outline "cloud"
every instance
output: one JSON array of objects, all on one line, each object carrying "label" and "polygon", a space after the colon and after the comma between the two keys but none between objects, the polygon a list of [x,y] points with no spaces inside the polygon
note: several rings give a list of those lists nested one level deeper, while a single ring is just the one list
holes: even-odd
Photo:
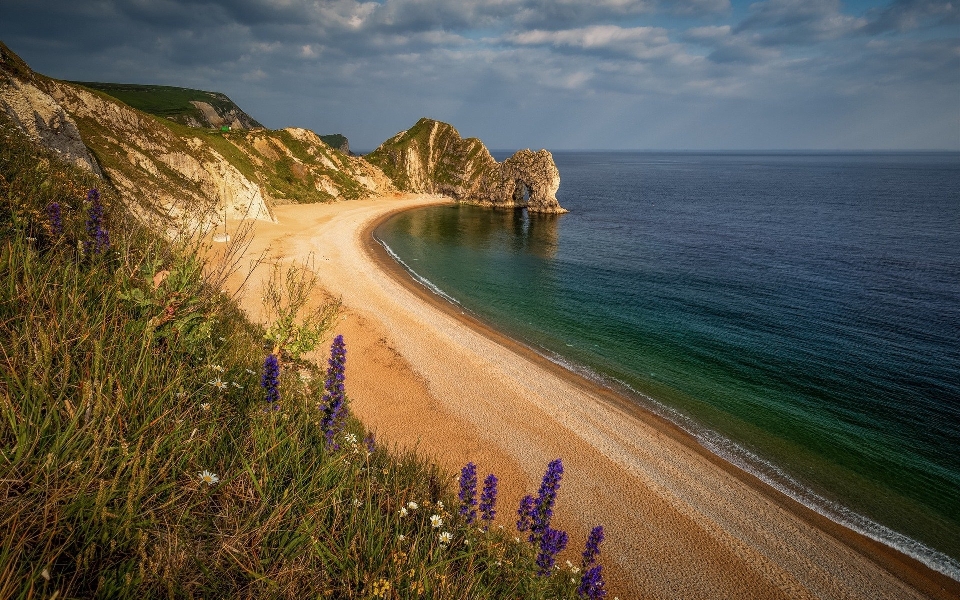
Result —
[{"label": "cloud", "polygon": [[841,38],[863,28],[867,23],[866,19],[842,14],[840,0],[766,0],[750,5],[750,16],[735,28],[734,33],[751,32],[759,32],[761,42],[767,45],[776,46],[793,44],[804,45]]},{"label": "cloud", "polygon": [[878,33],[890,31],[907,31],[926,27],[953,26],[960,24],[960,6],[954,1],[949,2],[933,0],[896,0],[888,6],[871,11],[867,14],[872,19],[865,29],[867,33]]},{"label": "cloud", "polygon": [[[844,147],[842,131],[857,131],[857,143],[896,148],[898,138],[927,147],[960,145],[957,4],[931,0],[899,0],[854,14],[837,0],[769,0],[733,7],[728,0],[471,0],[90,0],[5,0],[0,37],[41,72],[62,78],[170,84],[224,91],[267,126],[301,125],[323,132],[342,131],[356,147],[372,147],[423,115],[453,121],[465,135],[477,135],[494,146],[619,147],[782,147],[812,143],[816,131],[827,146]],[[904,105],[921,107],[926,114],[906,119]],[[902,125],[872,130],[886,116]],[[724,125],[703,125],[709,119],[728,120]],[[836,125],[847,120],[860,124],[846,129]]]},{"label": "cloud", "polygon": [[561,49],[571,49],[593,53],[614,54],[644,60],[668,58],[681,51],[681,46],[672,43],[666,30],[662,28],[652,27],[642,27],[624,28],[613,25],[597,25],[590,27],[557,31],[533,30],[510,34],[503,38],[506,42],[521,46],[549,46]]}]

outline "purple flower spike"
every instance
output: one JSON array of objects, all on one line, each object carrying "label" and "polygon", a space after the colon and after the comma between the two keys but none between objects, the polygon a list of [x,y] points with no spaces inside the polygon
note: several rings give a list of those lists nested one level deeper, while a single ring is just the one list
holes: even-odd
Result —
[{"label": "purple flower spike", "polygon": [[604,531],[602,526],[599,525],[593,528],[586,541],[585,550],[582,555],[582,562],[581,566],[584,571],[588,570],[592,566],[596,563],[600,552],[599,547],[604,540]]},{"label": "purple flower spike", "polygon": [[552,510],[560,485],[560,481],[563,474],[563,465],[559,458],[550,462],[541,483],[531,514],[531,531],[529,539],[531,543],[536,543],[549,528],[552,515]]},{"label": "purple flower spike", "polygon": [[543,533],[540,539],[539,551],[536,560],[539,569],[538,574],[542,576],[550,576],[555,562],[555,555],[561,551],[566,547],[568,540],[568,536],[564,531],[548,528]]},{"label": "purple flower spike", "polygon": [[364,439],[364,443],[366,447],[368,453],[373,454],[376,448],[375,438],[375,434],[372,432],[368,432]]},{"label": "purple flower spike", "polygon": [[279,388],[279,377],[280,369],[277,357],[273,354],[269,354],[264,361],[263,372],[261,379],[261,385],[265,391],[265,399],[268,406],[276,406],[280,399]]},{"label": "purple flower spike", "polygon": [[342,335],[337,335],[331,346],[331,356],[328,360],[328,366],[321,404],[324,413],[321,422],[321,428],[325,435],[327,446],[332,448],[334,444],[334,437],[341,427],[346,417],[344,380],[345,382],[345,357],[346,351]]},{"label": "purple flower spike", "polygon": [[498,488],[498,479],[494,474],[490,474],[485,478],[483,489],[481,493],[479,507],[482,520],[485,522],[487,527],[491,525],[496,514],[496,508],[495,510]]},{"label": "purple flower spike", "polygon": [[476,473],[476,467],[474,463],[469,462],[462,469],[459,482],[460,486],[459,498],[461,503],[459,513],[466,518],[467,524],[471,524],[476,518],[477,512],[475,508],[477,504],[476,495],[477,478]]},{"label": "purple flower spike", "polygon": [[100,195],[97,189],[94,188],[88,191],[87,200],[91,203],[88,211],[87,230],[90,239],[86,242],[86,246],[88,253],[97,254],[109,248],[110,245],[109,234],[103,226],[104,214],[104,208],[100,202]]},{"label": "purple flower spike", "polygon": [[54,201],[49,204],[46,209],[48,219],[51,231],[54,238],[57,238],[61,236],[63,232],[63,227],[62,210],[60,204]]},{"label": "purple flower spike", "polygon": [[578,597],[587,600],[599,600],[606,596],[605,584],[602,575],[602,567],[597,565],[584,572],[581,578],[579,587],[577,591]]},{"label": "purple flower spike", "polygon": [[517,512],[518,516],[517,527],[518,531],[522,532],[530,530],[531,525],[531,516],[534,506],[534,500],[531,495],[526,495],[521,500],[519,508]]}]

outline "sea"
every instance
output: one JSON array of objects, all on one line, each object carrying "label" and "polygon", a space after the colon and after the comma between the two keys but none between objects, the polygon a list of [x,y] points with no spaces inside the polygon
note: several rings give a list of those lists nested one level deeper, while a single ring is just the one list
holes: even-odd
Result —
[{"label": "sea", "polygon": [[707,449],[835,521],[900,550],[960,581],[960,153],[554,152],[562,181],[557,196],[567,215],[537,215],[524,210],[492,210],[467,205],[427,207],[400,213],[376,230],[377,239],[422,285],[553,361],[623,393],[642,407],[675,422]]}]

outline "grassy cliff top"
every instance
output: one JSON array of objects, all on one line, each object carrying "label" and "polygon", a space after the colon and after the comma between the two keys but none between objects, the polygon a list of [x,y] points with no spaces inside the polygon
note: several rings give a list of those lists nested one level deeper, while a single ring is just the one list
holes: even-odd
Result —
[{"label": "grassy cliff top", "polygon": [[191,117],[202,122],[204,117],[200,110],[191,101],[205,102],[213,106],[221,115],[234,111],[243,114],[257,127],[263,126],[248,116],[228,97],[223,93],[169,86],[95,82],[72,82],[73,83],[103,92],[119,100],[132,107],[151,114],[176,120],[177,117]]}]

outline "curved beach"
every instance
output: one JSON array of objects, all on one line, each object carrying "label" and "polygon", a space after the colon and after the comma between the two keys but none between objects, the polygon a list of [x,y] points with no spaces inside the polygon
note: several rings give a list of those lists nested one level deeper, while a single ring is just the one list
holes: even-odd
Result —
[{"label": "curved beach", "polygon": [[[513,527],[515,509],[522,494],[535,492],[548,461],[561,456],[566,470],[557,504],[557,525],[570,533],[570,548],[564,557],[576,561],[586,535],[594,525],[603,524],[608,535],[601,555],[612,598],[960,598],[960,584],[881,544],[832,523],[711,454],[672,424],[641,410],[626,399],[556,365],[456,309],[412,280],[372,237],[375,226],[397,211],[450,200],[427,196],[400,196],[322,205],[289,205],[275,208],[277,223],[255,222],[248,256],[267,250],[276,261],[303,262],[310,259],[326,294],[342,298],[344,313],[334,330],[343,334],[348,347],[347,390],[353,411],[386,442],[416,448],[453,472],[472,459],[481,477],[493,471],[501,480],[500,525]],[[260,304],[255,275],[241,304],[256,318]]]}]

